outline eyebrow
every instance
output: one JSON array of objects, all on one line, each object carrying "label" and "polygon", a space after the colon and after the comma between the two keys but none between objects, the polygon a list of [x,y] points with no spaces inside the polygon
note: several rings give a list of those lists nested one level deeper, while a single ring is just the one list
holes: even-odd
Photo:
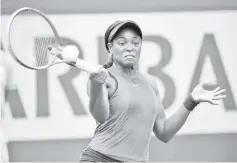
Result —
[{"label": "eyebrow", "polygon": [[117,39],[126,39],[124,37],[120,36],[120,37],[115,38]]},{"label": "eyebrow", "polygon": [[[117,38],[115,39],[127,39],[125,37],[121,36]],[[133,36],[133,40],[135,38],[136,39],[140,39],[140,37],[139,36],[135,36],[134,38]]]}]

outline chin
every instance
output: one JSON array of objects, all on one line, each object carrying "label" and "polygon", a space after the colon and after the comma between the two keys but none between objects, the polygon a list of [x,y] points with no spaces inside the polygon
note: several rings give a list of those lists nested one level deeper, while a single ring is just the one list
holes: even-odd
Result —
[{"label": "chin", "polygon": [[123,65],[126,67],[134,67],[136,64],[136,62],[125,62]]}]

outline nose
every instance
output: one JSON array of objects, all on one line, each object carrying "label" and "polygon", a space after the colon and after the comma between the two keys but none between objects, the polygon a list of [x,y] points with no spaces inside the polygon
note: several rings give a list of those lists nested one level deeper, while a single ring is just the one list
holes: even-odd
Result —
[{"label": "nose", "polygon": [[133,51],[133,45],[130,43],[129,42],[126,50],[130,52],[131,51]]}]

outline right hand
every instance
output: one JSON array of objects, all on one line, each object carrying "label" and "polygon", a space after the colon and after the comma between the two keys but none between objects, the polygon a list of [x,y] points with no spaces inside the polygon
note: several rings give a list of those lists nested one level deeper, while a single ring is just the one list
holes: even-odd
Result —
[{"label": "right hand", "polygon": [[104,68],[101,66],[100,65],[99,71],[94,73],[90,73],[89,79],[95,82],[102,84],[104,84],[108,76],[108,70]]}]

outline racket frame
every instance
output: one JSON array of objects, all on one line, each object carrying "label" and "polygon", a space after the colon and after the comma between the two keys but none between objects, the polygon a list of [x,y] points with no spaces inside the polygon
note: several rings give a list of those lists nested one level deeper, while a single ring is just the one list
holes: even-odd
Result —
[{"label": "racket frame", "polygon": [[[32,67],[25,64],[16,56],[14,51],[11,45],[10,31],[14,18],[21,12],[26,10],[30,10],[33,11],[45,19],[50,26],[53,31],[57,43],[59,43],[58,47],[55,47],[61,50],[65,47],[65,46],[63,42],[60,38],[58,33],[55,27],[48,17],[42,12],[36,9],[28,7],[24,7],[17,10],[13,13],[9,19],[7,27],[7,32],[8,36],[7,37],[7,41],[8,49],[13,58],[21,65],[29,69],[35,70],[39,70],[48,68],[54,65],[61,63],[65,63],[72,66],[79,68],[89,73],[99,73],[102,67],[100,66],[93,66],[89,63],[79,58],[74,62],[76,63],[69,63],[65,60],[63,60],[60,58],[59,57],[60,61],[56,62],[54,62],[57,58],[58,60],[58,54],[55,54],[55,57],[53,61],[49,64],[44,66],[38,67]],[[55,46],[54,44],[53,46]]]},{"label": "racket frame", "polygon": [[11,27],[15,17],[23,11],[29,10],[34,12],[45,19],[53,31],[57,44],[58,42],[60,47],[64,47],[64,43],[63,42],[60,38],[58,33],[55,27],[48,17],[42,12],[36,9],[28,7],[24,7],[15,11],[11,16],[8,21],[7,28],[7,43],[8,49],[11,55],[18,63],[27,68],[35,70],[45,69],[55,64],[66,62],[62,60],[56,63],[53,63],[55,60],[57,56],[55,56],[55,59],[49,64],[39,67],[32,67],[25,64],[16,56],[11,44],[11,39],[10,35]]}]

